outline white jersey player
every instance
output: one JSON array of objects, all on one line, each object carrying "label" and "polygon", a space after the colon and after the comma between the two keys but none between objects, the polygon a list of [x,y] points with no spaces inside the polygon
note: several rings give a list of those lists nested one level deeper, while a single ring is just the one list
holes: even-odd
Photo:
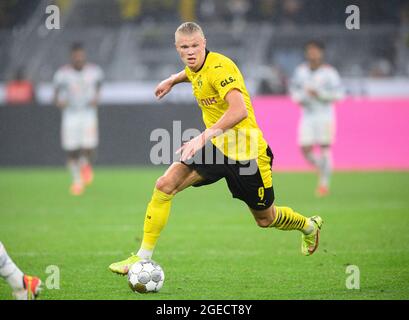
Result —
[{"label": "white jersey player", "polygon": [[92,157],[98,144],[98,121],[97,110],[100,88],[104,77],[102,69],[94,64],[86,63],[86,54],[81,44],[74,44],[71,49],[71,64],[63,66],[54,74],[55,98],[55,105],[62,110],[61,140],[63,149],[67,152],[68,158],[68,165],[73,177],[73,181],[70,190],[73,195],[79,195],[83,193],[85,185],[91,183],[93,179],[93,172],[91,164]]},{"label": "white jersey player", "polygon": [[[305,56],[307,61],[297,67],[291,81],[290,89],[290,93],[293,100],[301,106],[301,117],[299,125],[298,142],[307,161],[318,169],[319,177],[318,186],[316,192],[318,196],[324,196],[328,194],[329,190],[329,181],[331,173],[331,161],[330,148],[334,140],[335,128],[335,116],[333,103],[343,97],[343,90],[340,77],[336,69],[329,65],[323,63],[324,45],[317,41],[309,41],[305,47]],[[316,155],[313,150],[314,146],[320,146],[320,156]]]}]

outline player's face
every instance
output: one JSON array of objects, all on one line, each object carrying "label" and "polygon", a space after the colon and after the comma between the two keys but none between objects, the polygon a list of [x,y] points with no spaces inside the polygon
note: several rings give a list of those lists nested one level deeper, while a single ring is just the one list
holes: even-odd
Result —
[{"label": "player's face", "polygon": [[308,45],[305,51],[305,56],[307,60],[310,64],[317,65],[321,64],[323,57],[323,53],[322,49],[316,46],[312,45],[309,46]]},{"label": "player's face", "polygon": [[176,50],[177,50],[184,64],[194,71],[198,70],[202,65],[204,61],[205,57],[206,40],[200,32],[196,32],[192,34],[187,34],[177,33],[175,39]]},{"label": "player's face", "polygon": [[71,52],[71,62],[74,68],[78,70],[81,70],[85,64],[86,62],[86,55],[84,50],[75,50]]}]

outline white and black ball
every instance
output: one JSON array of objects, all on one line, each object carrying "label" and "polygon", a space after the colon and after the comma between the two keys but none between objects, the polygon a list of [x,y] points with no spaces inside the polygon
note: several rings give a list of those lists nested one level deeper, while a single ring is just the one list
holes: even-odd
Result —
[{"label": "white and black ball", "polygon": [[143,293],[158,292],[162,287],[164,282],[165,276],[164,272],[160,265],[155,262],[151,260],[142,260],[134,264],[133,264],[128,272],[128,282],[129,286],[134,292]]}]

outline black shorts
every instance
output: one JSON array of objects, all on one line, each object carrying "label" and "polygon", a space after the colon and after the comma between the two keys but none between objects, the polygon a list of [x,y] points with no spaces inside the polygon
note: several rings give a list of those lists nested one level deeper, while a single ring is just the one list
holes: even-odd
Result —
[{"label": "black shorts", "polygon": [[[257,210],[261,210],[269,208],[274,203],[274,191],[272,183],[272,168],[273,155],[269,146],[266,149],[265,153],[259,157],[257,162],[255,159],[242,162],[235,161],[227,157],[217,148],[211,143],[209,143],[191,159],[182,163],[195,170],[204,180],[192,186],[197,187],[214,183],[223,178],[226,180],[229,189],[233,197],[242,200],[251,208]],[[217,163],[213,159],[218,159]]]}]

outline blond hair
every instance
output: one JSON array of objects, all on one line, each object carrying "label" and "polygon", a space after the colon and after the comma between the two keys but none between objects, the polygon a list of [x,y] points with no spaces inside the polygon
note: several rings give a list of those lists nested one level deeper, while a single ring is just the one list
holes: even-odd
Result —
[{"label": "blond hair", "polygon": [[194,34],[192,33],[199,32],[204,38],[204,34],[202,29],[197,23],[193,22],[184,22],[186,23],[182,23],[177,29],[175,33],[175,34],[179,33],[186,34]]}]

